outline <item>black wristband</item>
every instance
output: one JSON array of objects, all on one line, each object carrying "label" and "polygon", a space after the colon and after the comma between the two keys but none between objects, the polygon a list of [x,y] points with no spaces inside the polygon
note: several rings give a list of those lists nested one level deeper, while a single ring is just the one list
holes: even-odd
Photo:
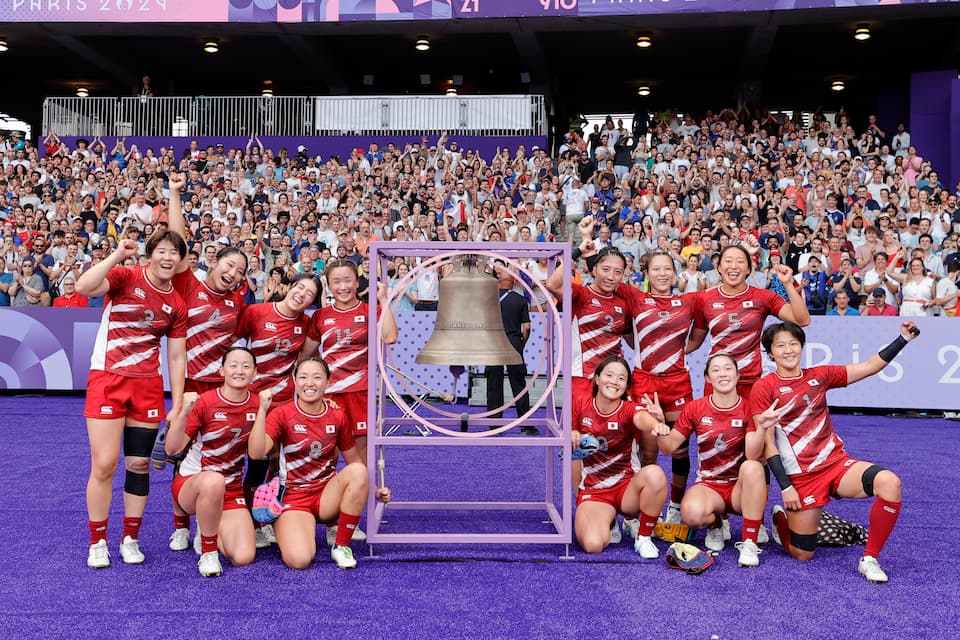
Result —
[{"label": "black wristband", "polygon": [[888,363],[892,361],[897,355],[909,342],[901,335],[892,342],[882,349],[880,351],[878,355],[884,361]]},{"label": "black wristband", "polygon": [[586,258],[586,264],[589,272],[593,270],[593,269],[599,261],[599,257],[597,253]]},{"label": "black wristband", "polygon": [[582,250],[578,247],[574,247],[571,253],[571,257],[574,262],[578,261],[580,258],[582,254]]},{"label": "black wristband", "polygon": [[792,488],[792,484],[784,468],[781,457],[778,454],[767,459],[767,466],[773,474],[777,481],[782,491]]}]

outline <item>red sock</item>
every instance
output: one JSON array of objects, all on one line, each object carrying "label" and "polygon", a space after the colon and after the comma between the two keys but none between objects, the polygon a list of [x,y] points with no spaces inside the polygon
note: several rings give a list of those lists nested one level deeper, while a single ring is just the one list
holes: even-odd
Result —
[{"label": "red sock", "polygon": [[108,520],[96,521],[88,520],[88,526],[90,533],[90,545],[94,544],[102,540],[106,540]]},{"label": "red sock", "polygon": [[774,512],[772,518],[773,524],[776,528],[779,534],[783,548],[788,554],[791,543],[791,536],[787,518],[785,512]]},{"label": "red sock", "polygon": [[869,523],[869,531],[864,554],[866,556],[871,556],[876,558],[889,537],[897,521],[901,507],[902,502],[892,502],[876,497],[870,512]]},{"label": "red sock", "polygon": [[659,513],[655,515],[651,515],[641,512],[638,515],[639,524],[638,531],[638,535],[643,536],[650,536],[652,533],[655,525],[659,516]]},{"label": "red sock", "polygon": [[174,514],[174,525],[175,529],[189,529],[190,525],[190,515],[182,515]]},{"label": "red sock", "polygon": [[760,527],[762,523],[762,521],[758,519],[756,520],[744,518],[742,524],[743,529],[742,534],[742,540],[745,541],[749,540],[756,544]]},{"label": "red sock", "polygon": [[142,517],[123,517],[123,530],[121,540],[129,536],[133,539],[138,540],[139,532],[142,522]]},{"label": "red sock", "polygon": [[338,546],[348,546],[359,523],[361,515],[352,515],[341,512],[338,519],[337,526],[338,526],[335,544]]},{"label": "red sock", "polygon": [[216,534],[209,536],[201,534],[201,552],[204,553],[215,551],[217,551],[218,547],[218,535]]}]

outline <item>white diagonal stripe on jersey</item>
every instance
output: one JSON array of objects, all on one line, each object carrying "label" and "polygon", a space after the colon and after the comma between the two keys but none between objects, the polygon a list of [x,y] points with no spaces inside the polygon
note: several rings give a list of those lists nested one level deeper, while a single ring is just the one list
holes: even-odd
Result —
[{"label": "white diagonal stripe on jersey", "polygon": [[[793,420],[782,427],[785,434],[790,434],[805,422],[813,410],[812,405],[808,404],[804,410]],[[799,399],[795,396],[783,407],[777,410],[781,411],[785,410],[788,411],[795,405],[798,400]]]},{"label": "white diagonal stripe on jersey", "polygon": [[[717,353],[732,354],[737,353],[741,347],[749,343],[756,338],[752,335],[747,335],[742,338],[730,344]],[[742,370],[743,366],[741,363],[740,367]]]},{"label": "white diagonal stripe on jersey", "polygon": [[813,470],[821,464],[828,458],[830,454],[835,448],[835,438],[831,438],[827,443],[823,450],[822,450],[808,467],[806,471],[809,472]]},{"label": "white diagonal stripe on jersey", "polygon": [[289,383],[289,376],[284,376],[274,385],[270,389],[274,396],[278,395],[280,391],[282,391],[286,389]]},{"label": "white diagonal stripe on jersey", "polygon": [[[590,349],[582,353],[583,362],[591,362],[597,355],[617,354],[619,350],[619,342],[612,342],[606,345],[602,345],[594,349]],[[603,358],[598,358],[599,360]]]},{"label": "white diagonal stripe on jersey", "polygon": [[138,320],[134,321],[123,322],[119,321],[110,321],[107,328],[111,331],[115,331],[120,329],[139,328],[143,328],[150,329],[150,324],[145,320]]},{"label": "white diagonal stripe on jersey", "polygon": [[623,456],[622,454],[618,454],[604,461],[594,465],[583,464],[583,470],[589,474],[594,474],[615,464],[621,460]]},{"label": "white diagonal stripe on jersey", "polygon": [[[189,361],[196,358],[200,355],[212,350],[218,347],[231,338],[231,335],[224,335],[215,339],[206,341],[198,345],[187,351],[187,360]],[[219,361],[217,365],[219,368]]]},{"label": "white diagonal stripe on jersey", "polygon": [[818,424],[813,428],[802,438],[796,442],[793,448],[795,453],[799,456],[814,439],[823,429],[826,423],[826,416],[824,416]]},{"label": "white diagonal stripe on jersey", "polygon": [[358,382],[363,378],[366,371],[360,371],[353,374],[336,383],[330,383],[326,393],[337,393],[345,389]]},{"label": "white diagonal stripe on jersey", "polygon": [[793,475],[801,473],[802,471],[796,456],[787,436],[779,425],[775,427],[775,435],[776,445],[785,470],[788,475]]},{"label": "white diagonal stripe on jersey", "polygon": [[647,334],[657,329],[663,322],[658,319],[645,323],[643,328],[640,327],[641,322],[653,314],[657,313],[657,309],[650,309],[638,315],[634,319],[634,324],[636,337],[636,341],[639,343]]},{"label": "white diagonal stripe on jersey", "polygon": [[111,313],[125,313],[136,312],[142,310],[142,305],[136,304],[118,304],[114,305],[111,305]]},{"label": "white diagonal stripe on jersey", "polygon": [[156,350],[155,348],[151,348],[147,351],[142,353],[132,355],[114,364],[115,369],[116,368],[132,366],[151,358]]},{"label": "white diagonal stripe on jersey", "polygon": [[743,455],[738,455],[737,457],[726,464],[715,469],[708,470],[704,470],[701,465],[698,469],[698,478],[715,478],[723,475],[732,468],[735,468],[739,466],[743,459]]},{"label": "white diagonal stripe on jersey", "polygon": [[346,353],[343,357],[338,357],[338,349],[331,349],[324,353],[324,358],[327,359],[331,372],[333,372],[350,362],[360,357],[366,357],[368,352],[368,347],[363,347],[362,349]]},{"label": "white diagonal stripe on jersey", "polygon": [[106,346],[107,350],[114,350],[126,346],[151,341],[155,339],[155,336],[148,334],[143,334],[143,335],[127,337],[117,338],[107,341]]},{"label": "white diagonal stripe on jersey", "polygon": [[221,366],[220,360],[214,360],[201,370],[192,375],[190,379],[201,379],[205,377],[210,376],[217,372]]},{"label": "white diagonal stripe on jersey", "polygon": [[191,326],[188,330],[186,336],[188,339],[193,337],[207,330],[212,327],[220,325],[218,321],[209,321],[208,322],[202,323],[195,325]]},{"label": "white diagonal stripe on jersey", "polygon": [[625,477],[625,473],[622,472],[614,476],[607,478],[590,488],[592,489],[606,489],[615,486]]},{"label": "white diagonal stripe on jersey", "polygon": [[264,347],[268,347],[274,345],[277,338],[272,336],[267,338],[259,340],[255,340],[248,343],[248,348],[255,351]]},{"label": "white diagonal stripe on jersey", "polygon": [[[688,331],[688,327],[682,327],[676,331],[666,335],[651,344],[640,353],[640,361],[644,362],[652,355],[666,344],[677,339],[680,336],[684,334]],[[667,370],[670,366],[679,359],[681,351],[670,356],[669,362],[661,362],[650,371],[656,373]]]}]

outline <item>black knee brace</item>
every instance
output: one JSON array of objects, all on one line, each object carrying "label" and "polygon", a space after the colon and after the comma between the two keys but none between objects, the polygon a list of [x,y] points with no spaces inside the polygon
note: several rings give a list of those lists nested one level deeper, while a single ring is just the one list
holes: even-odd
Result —
[{"label": "black knee brace", "polygon": [[147,496],[149,492],[149,473],[139,473],[127,470],[125,476],[124,491],[132,495],[141,496]]},{"label": "black knee brace", "polygon": [[257,487],[265,482],[269,466],[269,458],[257,459],[248,458],[247,463],[247,468],[243,483],[246,486],[250,486]]},{"label": "black knee brace", "polygon": [[125,426],[123,434],[123,448],[124,456],[128,458],[150,458],[158,430],[140,427]]},{"label": "black knee brace", "polygon": [[876,475],[882,471],[887,470],[879,465],[873,464],[864,471],[861,478],[863,488],[867,496],[874,496],[874,483]]},{"label": "black knee brace", "polygon": [[817,546],[817,534],[799,534],[791,530],[790,533],[790,545],[804,551],[812,552],[816,550]]}]

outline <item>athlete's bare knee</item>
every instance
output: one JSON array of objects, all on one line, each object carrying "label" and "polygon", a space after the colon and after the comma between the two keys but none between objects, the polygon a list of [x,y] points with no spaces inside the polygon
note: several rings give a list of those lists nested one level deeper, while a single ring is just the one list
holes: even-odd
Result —
[{"label": "athlete's bare knee", "polygon": [[246,566],[252,563],[255,558],[255,547],[253,546],[244,545],[242,548],[232,550],[229,554],[224,553],[233,566]]},{"label": "athlete's bare knee", "polygon": [[214,472],[206,471],[201,473],[198,479],[199,484],[198,489],[198,493],[206,497],[222,497],[225,491],[225,478],[220,473]]},{"label": "athlete's bare knee", "polygon": [[609,543],[609,533],[605,539],[604,535],[595,532],[591,532],[584,535],[578,541],[584,552],[593,554],[602,552]]},{"label": "athlete's bare knee", "polygon": [[148,458],[134,457],[125,458],[125,466],[126,470],[136,473],[145,474],[149,472],[149,462]]},{"label": "athlete's bare knee", "polygon": [[885,470],[878,473],[874,481],[874,494],[879,497],[891,502],[898,502],[901,500],[902,484],[900,479],[893,471]]},{"label": "athlete's bare knee", "polygon": [[814,558],[815,552],[798,549],[795,547],[791,546],[789,550],[790,555],[797,560],[802,561],[809,561]]}]

